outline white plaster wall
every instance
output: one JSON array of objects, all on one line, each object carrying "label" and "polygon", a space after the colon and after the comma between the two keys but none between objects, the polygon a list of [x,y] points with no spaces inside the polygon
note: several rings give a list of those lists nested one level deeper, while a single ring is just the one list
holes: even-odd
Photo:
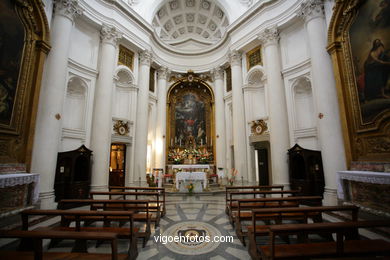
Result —
[{"label": "white plaster wall", "polygon": [[282,61],[282,68],[285,69],[292,67],[308,59],[309,57],[309,51],[307,43],[307,37],[303,22],[298,22],[280,32],[280,45]]},{"label": "white plaster wall", "polygon": [[99,35],[99,31],[84,22],[78,19],[72,32],[69,57],[74,61],[82,65],[92,69],[96,69],[97,67],[99,48],[100,40]]},{"label": "white plaster wall", "polygon": [[50,29],[51,26],[51,22],[53,14],[53,0],[42,0],[43,6],[44,4],[44,9],[48,23]]}]

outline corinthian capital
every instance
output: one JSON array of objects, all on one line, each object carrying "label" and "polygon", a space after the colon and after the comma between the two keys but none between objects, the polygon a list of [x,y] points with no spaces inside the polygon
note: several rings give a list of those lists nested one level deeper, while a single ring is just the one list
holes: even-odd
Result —
[{"label": "corinthian capital", "polygon": [[231,51],[229,54],[229,58],[231,66],[241,66],[242,54],[241,52],[237,51]]},{"label": "corinthian capital", "polygon": [[301,7],[298,13],[298,16],[304,18],[306,22],[314,18],[323,17],[324,17],[324,5],[323,0],[307,0],[301,4]]},{"label": "corinthian capital", "polygon": [[168,68],[164,67],[160,67],[157,71],[157,76],[159,80],[168,80],[169,74],[170,74],[170,70]]},{"label": "corinthian capital", "polygon": [[151,64],[152,59],[152,55],[149,51],[145,50],[146,51],[143,51],[139,53],[140,63],[141,65],[145,65],[150,66]]},{"label": "corinthian capital", "polygon": [[272,27],[270,28],[266,28],[263,32],[259,34],[259,39],[262,43],[265,46],[273,44],[277,44],[279,39],[279,32],[277,28],[278,27]]},{"label": "corinthian capital", "polygon": [[57,15],[61,15],[66,17],[72,21],[77,16],[82,15],[83,11],[83,9],[79,6],[78,1],[79,0],[56,0],[54,1],[55,9],[55,14]]},{"label": "corinthian capital", "polygon": [[114,45],[116,48],[117,44],[117,41],[122,37],[122,33],[121,33],[114,27],[110,25],[104,24],[103,25],[100,34],[100,36],[102,43],[105,43]]},{"label": "corinthian capital", "polygon": [[224,70],[220,67],[216,67],[218,68],[214,68],[211,72],[214,79],[215,80],[223,80],[224,76]]}]

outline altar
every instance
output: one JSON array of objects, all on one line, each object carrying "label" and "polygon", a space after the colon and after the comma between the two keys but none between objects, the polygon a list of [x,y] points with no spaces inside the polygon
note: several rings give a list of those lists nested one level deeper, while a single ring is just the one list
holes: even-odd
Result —
[{"label": "altar", "polygon": [[[204,172],[177,172],[176,175],[176,189],[182,191],[188,191],[187,187],[191,182],[194,186],[194,191],[196,192],[200,192],[207,188],[207,174]],[[202,185],[198,185],[201,183],[202,181]]]},{"label": "altar", "polygon": [[207,175],[210,169],[210,165],[204,164],[183,165],[171,165],[172,169],[175,174],[175,181],[176,189],[182,192],[188,191],[187,187],[191,182],[194,186],[194,192],[201,192],[207,188]]}]

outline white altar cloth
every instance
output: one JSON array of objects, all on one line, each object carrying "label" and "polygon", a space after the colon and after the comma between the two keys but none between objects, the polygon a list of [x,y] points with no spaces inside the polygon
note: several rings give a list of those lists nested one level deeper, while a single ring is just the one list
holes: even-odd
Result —
[{"label": "white altar cloth", "polygon": [[39,195],[39,178],[40,178],[39,174],[29,173],[13,173],[11,174],[0,174],[0,188],[26,184],[29,184],[33,182],[35,183],[33,193],[32,199],[32,203],[36,203],[38,201]]},{"label": "white altar cloth", "polygon": [[361,182],[369,183],[384,184],[390,184],[390,174],[385,172],[381,172],[361,171],[339,171],[338,174],[338,197],[341,199],[346,199],[344,191],[343,180],[347,180]]},{"label": "white altar cloth", "polygon": [[205,172],[177,172],[176,175],[176,188],[179,189],[179,181],[184,181],[191,180],[195,181],[196,180],[203,180],[203,188],[206,189],[207,185],[207,176]]},{"label": "white altar cloth", "polygon": [[210,169],[210,166],[207,164],[182,164],[180,165],[172,165],[172,169],[183,169],[181,170],[190,169]]}]

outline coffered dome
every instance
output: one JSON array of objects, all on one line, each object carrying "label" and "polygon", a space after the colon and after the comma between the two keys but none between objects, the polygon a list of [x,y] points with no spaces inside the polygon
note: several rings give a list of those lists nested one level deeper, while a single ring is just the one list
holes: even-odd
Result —
[{"label": "coffered dome", "polygon": [[216,44],[222,39],[229,24],[228,18],[222,7],[212,0],[167,0],[158,9],[153,19],[153,25],[157,37],[167,44],[180,50],[191,51],[201,50]]}]

